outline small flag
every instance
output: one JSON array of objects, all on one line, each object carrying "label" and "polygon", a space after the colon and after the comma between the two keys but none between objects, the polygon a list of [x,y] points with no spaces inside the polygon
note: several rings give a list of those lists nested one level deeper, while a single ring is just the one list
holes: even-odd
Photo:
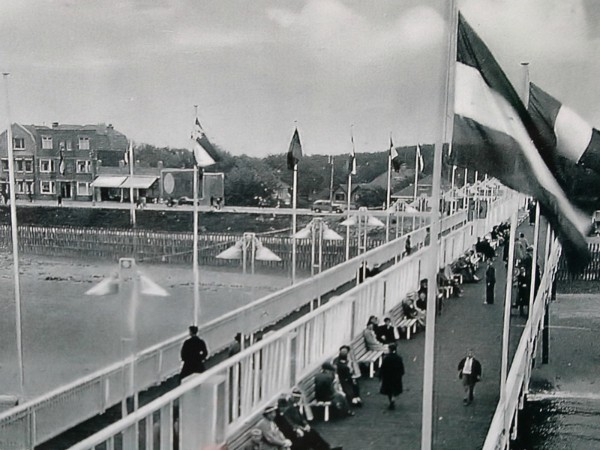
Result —
[{"label": "small flag", "polygon": [[296,128],[293,135],[289,148],[287,155],[287,166],[289,170],[294,170],[296,167],[299,161],[302,157],[302,148],[300,140],[299,135],[298,129]]},{"label": "small flag", "polygon": [[600,174],[600,132],[591,126],[573,110],[565,105],[533,83],[530,83],[530,90],[528,110],[542,137],[550,149],[556,149],[557,155],[565,158],[570,161],[589,168]]},{"label": "small flag", "polygon": [[206,136],[198,118],[196,118],[193,132],[191,137],[193,141],[193,152],[195,164],[199,167],[206,167],[215,164],[219,159],[217,152]]},{"label": "small flag", "polygon": [[417,145],[416,150],[416,166],[415,170],[419,172],[419,173],[423,172],[424,168],[424,164],[423,157],[422,157],[420,145]]},{"label": "small flag", "polygon": [[494,177],[509,187],[532,196],[539,201],[546,218],[557,233],[572,271],[577,271],[586,266],[590,256],[585,236],[590,225],[590,220],[573,206],[559,185],[553,171],[552,156],[547,154],[548,147],[540,137],[540,133],[516,91],[489,50],[459,13],[455,87],[454,122],[451,164],[475,169]]},{"label": "small flag", "polygon": [[394,171],[399,172],[400,170],[402,165],[402,161],[401,161],[397,150],[394,146],[392,139],[390,135],[390,140],[389,155],[391,159],[392,165]]},{"label": "small flag", "polygon": [[58,167],[60,176],[61,175],[64,176],[66,171],[66,165],[64,157],[64,148],[61,144],[61,148],[59,154],[60,159],[59,160],[59,167]]},{"label": "small flag", "polygon": [[348,175],[356,175],[357,171],[356,167],[355,148],[354,141],[352,133],[351,135],[352,149],[348,161],[347,167]]}]

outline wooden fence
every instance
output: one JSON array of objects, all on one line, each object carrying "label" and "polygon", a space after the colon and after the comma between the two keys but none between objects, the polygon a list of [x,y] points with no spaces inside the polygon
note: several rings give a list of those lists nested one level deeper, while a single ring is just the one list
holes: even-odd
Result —
[{"label": "wooden fence", "polygon": [[[19,226],[19,251],[24,254],[62,257],[115,260],[121,257],[133,257],[140,262],[190,264],[192,260],[193,236],[190,232],[175,233],[140,230],[125,230],[105,228]],[[242,234],[216,233],[201,233],[199,237],[199,264],[213,266],[226,266],[235,267],[241,264],[239,260],[219,260],[215,256],[242,238]],[[267,267],[287,269],[291,262],[292,240],[289,236],[256,234],[260,241],[281,258],[282,262],[272,262],[256,261],[256,267]],[[322,270],[345,261],[345,241],[323,241]],[[310,271],[311,261],[311,243],[309,239],[299,239],[297,243],[297,269]],[[0,248],[11,250],[10,225],[0,225]],[[350,257],[356,256],[358,252],[357,238],[350,239]],[[374,248],[382,244],[382,240],[368,239],[367,249]]]},{"label": "wooden fence", "polygon": [[591,255],[591,260],[584,270],[578,274],[572,274],[568,272],[566,261],[564,254],[561,258],[556,276],[557,281],[595,281],[600,280],[600,243],[589,243],[588,245]]}]

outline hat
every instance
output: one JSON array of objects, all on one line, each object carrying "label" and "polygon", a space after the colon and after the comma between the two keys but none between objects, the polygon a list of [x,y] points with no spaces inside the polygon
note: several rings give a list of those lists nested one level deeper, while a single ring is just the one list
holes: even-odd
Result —
[{"label": "hat", "polygon": [[293,389],[291,393],[292,397],[302,397],[302,393],[299,389],[295,388],[296,389]]},{"label": "hat", "polygon": [[527,251],[533,251],[534,249],[534,247],[533,246],[529,246],[528,248],[527,246]]},{"label": "hat", "polygon": [[349,351],[350,351],[350,346],[345,344],[343,345],[338,349],[341,350],[345,349]]},{"label": "hat", "polygon": [[255,428],[251,430],[250,434],[253,436],[262,436],[262,431],[260,429],[256,428]]},{"label": "hat", "polygon": [[327,362],[326,362],[322,364],[321,368],[324,370],[336,371],[335,370],[335,369],[331,363]]},{"label": "hat", "polygon": [[277,410],[277,407],[275,406],[267,406],[263,412],[264,415],[268,414]]}]

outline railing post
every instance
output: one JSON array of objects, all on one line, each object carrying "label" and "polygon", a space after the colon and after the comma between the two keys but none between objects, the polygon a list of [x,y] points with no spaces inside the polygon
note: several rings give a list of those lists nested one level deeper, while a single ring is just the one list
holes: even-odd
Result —
[{"label": "railing post", "polygon": [[226,436],[227,400],[227,385],[225,376],[214,376],[195,388],[190,390],[182,395],[181,402],[179,446],[180,450],[198,450],[224,441]]}]

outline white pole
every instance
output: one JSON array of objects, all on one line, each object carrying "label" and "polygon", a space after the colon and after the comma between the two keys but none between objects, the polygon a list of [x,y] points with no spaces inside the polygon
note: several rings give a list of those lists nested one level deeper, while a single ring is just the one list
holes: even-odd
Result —
[{"label": "white pole", "polygon": [[464,195],[463,208],[466,209],[468,208],[468,190],[467,186],[468,182],[468,168],[465,167],[464,172],[464,184],[463,182]]},{"label": "white pole", "polygon": [[[352,175],[350,172],[348,176],[348,181],[347,204],[348,220],[351,216],[350,217],[351,197]],[[346,261],[350,260],[350,225],[346,225]]]},{"label": "white pole", "polygon": [[390,218],[389,209],[391,205],[391,187],[392,159],[391,150],[392,152],[391,144],[392,140],[390,134],[390,149],[388,152],[388,168],[387,185],[386,208],[386,243],[389,242],[389,236]]},{"label": "white pole", "polygon": [[[130,183],[130,218],[132,227],[136,228],[136,214],[134,200],[134,188]],[[129,143],[129,147],[128,151],[129,155],[129,169],[132,184],[133,180],[134,170],[134,165],[133,144],[131,140]],[[134,251],[135,253],[135,248]]]},{"label": "white pole", "polygon": [[416,200],[417,196],[418,186],[418,177],[419,169],[418,171],[419,161],[418,155],[419,151],[419,146],[417,143],[417,147],[415,153],[415,170],[414,185],[414,189],[413,200]]},{"label": "white pole", "polygon": [[248,244],[247,233],[244,233],[244,234],[242,238],[242,268],[244,276],[246,274],[247,256],[247,250]]},{"label": "white pole", "polygon": [[454,192],[455,186],[455,175],[457,167],[458,166],[454,165],[452,166],[451,179],[451,206],[451,210],[450,212],[451,216],[454,212],[455,202],[455,190]]},{"label": "white pole", "polygon": [[531,313],[533,306],[535,298],[534,298],[536,279],[536,273],[538,253],[538,244],[540,228],[540,209],[539,202],[536,202],[535,221],[533,243],[532,268],[531,266],[530,293],[528,311],[529,316],[531,317]]},{"label": "white pole", "polygon": [[314,222],[310,225],[311,227],[311,276],[315,276],[315,261],[316,239],[316,222]]},{"label": "white pole", "polygon": [[18,229],[16,204],[15,185],[14,158],[13,148],[12,127],[10,119],[10,107],[8,81],[9,73],[3,73],[5,87],[6,107],[6,112],[8,121],[7,134],[7,151],[9,170],[9,186],[10,208],[11,234],[13,261],[13,270],[15,309],[17,355],[17,361],[19,369],[19,391],[21,398],[21,402],[25,397],[25,386],[22,335],[22,325],[21,308],[19,262]]},{"label": "white pole", "polygon": [[511,216],[510,233],[509,242],[503,245],[509,245],[508,263],[507,265],[504,313],[502,350],[501,373],[501,379],[500,394],[501,400],[504,399],[506,379],[508,372],[508,351],[510,324],[510,319],[512,300],[512,292],[514,265],[514,250],[518,217],[518,203],[513,204],[514,210]]},{"label": "white pole", "polygon": [[452,133],[453,107],[450,102],[456,57],[455,52],[458,15],[455,4],[455,0],[450,0],[448,8],[449,24],[447,61],[444,73],[444,90],[441,100],[441,120],[438,139],[435,144],[432,189],[431,221],[430,230],[430,244],[427,273],[428,287],[424,358],[422,417],[421,450],[432,450],[433,432],[433,397],[434,391],[435,327],[437,304],[437,281],[439,246],[438,237],[441,229],[440,200],[442,161],[442,155],[444,142],[451,141]]},{"label": "white pole", "polygon": [[296,224],[297,216],[297,174],[298,164],[295,162],[293,172],[293,189],[292,206],[293,210],[292,219],[292,284],[294,284],[296,280],[296,253],[297,249],[296,240],[294,236],[296,233],[297,222]]},{"label": "white pole", "polygon": [[319,251],[318,262],[318,273],[321,273],[322,269],[323,257],[323,233],[324,223],[321,221],[319,221],[319,227],[318,231],[319,235],[318,247]]},{"label": "white pole", "polygon": [[331,168],[330,183],[330,194],[329,198],[330,202],[333,202],[333,197],[334,177],[334,157],[332,154],[330,157]]},{"label": "white pole", "polygon": [[200,286],[198,260],[198,252],[199,248],[198,237],[199,222],[198,207],[198,167],[195,163],[194,168],[193,177],[193,200],[194,204],[193,211],[193,255],[194,289],[193,323],[197,325],[199,320],[200,306]]}]

